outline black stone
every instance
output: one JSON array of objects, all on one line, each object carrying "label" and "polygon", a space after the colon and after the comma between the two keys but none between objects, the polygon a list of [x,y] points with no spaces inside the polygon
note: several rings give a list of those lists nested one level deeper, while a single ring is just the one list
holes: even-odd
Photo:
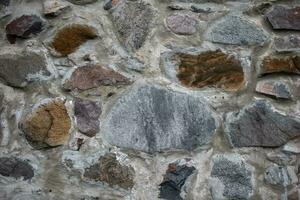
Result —
[{"label": "black stone", "polygon": [[24,181],[25,180],[31,179],[34,175],[34,171],[31,165],[30,165],[26,162],[14,157],[3,157],[1,158],[0,159],[0,173],[2,176],[13,177],[17,179],[21,177],[24,177]]}]

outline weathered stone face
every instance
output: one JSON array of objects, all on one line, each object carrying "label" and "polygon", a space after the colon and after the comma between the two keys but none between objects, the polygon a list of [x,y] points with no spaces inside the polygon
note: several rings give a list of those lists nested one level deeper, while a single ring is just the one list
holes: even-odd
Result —
[{"label": "weathered stone face", "polygon": [[98,103],[89,100],[85,100],[77,98],[75,100],[74,113],[75,115],[78,128],[81,132],[91,137],[96,135],[95,134],[99,131],[99,126],[100,122],[99,121],[99,117],[101,113],[101,107],[96,104]]},{"label": "weathered stone face", "polygon": [[214,200],[225,199],[249,199],[252,192],[253,188],[251,181],[252,174],[247,165],[238,155],[234,154],[222,155],[223,154],[218,154],[213,157],[213,165],[209,182],[209,187],[211,188],[212,196]]},{"label": "weathered stone face", "polygon": [[179,54],[179,58],[180,62],[177,72],[177,77],[181,84],[190,87],[203,88],[201,87],[211,86],[222,89],[232,91],[238,90],[242,86],[244,79],[243,69],[240,62],[232,56],[227,55],[218,49],[217,51],[211,51],[207,52],[197,55]]},{"label": "weathered stone face", "polygon": [[24,161],[18,158],[12,157],[1,157],[0,160],[0,175],[8,177],[12,177],[17,179],[23,177],[24,181],[25,180],[31,179],[34,175],[34,171],[31,165]]},{"label": "weathered stone face", "polygon": [[287,73],[300,74],[300,57],[298,56],[288,56],[280,57],[268,56],[264,58],[260,67],[259,74],[264,75],[264,74],[277,73]]},{"label": "weathered stone face", "polygon": [[123,165],[116,159],[116,155],[112,153],[108,153],[99,159],[99,163],[96,164],[87,169],[86,170],[84,176],[90,179],[91,179],[108,183],[111,186],[118,186],[125,189],[131,189],[134,185],[134,178],[135,174],[134,170],[131,166],[127,166]]},{"label": "weathered stone face", "polygon": [[90,39],[94,39],[97,35],[96,31],[92,28],[86,25],[76,24],[72,24],[67,26],[66,26],[61,29],[57,32],[49,46],[55,50],[58,53],[63,56],[66,56],[76,51],[79,46],[85,42]]},{"label": "weathered stone face", "polygon": [[294,183],[294,184],[298,182],[298,180],[297,176],[293,170],[295,170],[290,167],[283,166],[279,166],[275,164],[274,164],[270,166],[265,170],[264,177],[265,181],[269,184],[274,185],[286,187]]},{"label": "weathered stone face", "polygon": [[64,82],[63,87],[66,89],[72,90],[76,88],[81,90],[85,90],[101,86],[115,86],[126,85],[130,84],[130,81],[124,76],[117,72],[112,70],[112,69],[105,68],[99,65],[90,65],[88,66],[80,67],[76,69],[75,70],[68,79]]},{"label": "weathered stone face", "polygon": [[178,13],[171,15],[166,18],[166,22],[167,26],[170,30],[176,34],[183,35],[192,35],[196,33],[197,31],[198,21],[193,17],[187,13]]},{"label": "weathered stone face", "polygon": [[66,0],[74,4],[79,5],[84,5],[94,3],[98,1],[99,0]]},{"label": "weathered stone face", "polygon": [[144,83],[138,83],[125,95],[119,98],[105,119],[101,132],[106,140],[112,144],[120,147],[148,152],[151,153],[172,149],[184,149],[191,150],[199,146],[209,142],[216,129],[216,120],[207,103],[200,99],[190,95],[170,91],[154,85],[148,85]]},{"label": "weathered stone face", "polygon": [[0,19],[7,16],[11,14],[11,12],[9,8],[10,2],[10,0],[2,0],[0,3]]},{"label": "weathered stone face", "polygon": [[276,37],[274,40],[274,46],[277,51],[281,52],[285,52],[300,51],[300,36],[296,35],[286,35],[288,36],[280,37]]},{"label": "weathered stone face", "polygon": [[300,30],[300,7],[298,6],[291,8],[289,8],[284,6],[276,5],[278,6],[274,6],[271,11],[266,14],[266,17],[271,24],[273,28],[273,29],[277,29],[296,30]]},{"label": "weathered stone face", "polygon": [[21,126],[26,136],[33,145],[33,146],[40,147],[48,146],[53,147],[60,145],[63,145],[68,138],[69,134],[69,130],[71,126],[71,121],[70,119],[63,101],[59,99],[48,100],[50,102],[43,103],[36,108],[34,108],[30,114],[26,116]]},{"label": "weathered stone face", "polygon": [[284,144],[290,140],[300,135],[300,119],[299,117],[286,114],[283,114],[275,109],[271,104],[271,103],[265,100],[257,100],[252,103],[242,108],[239,112],[231,113],[226,117],[225,127],[225,131],[233,147],[278,147]]},{"label": "weathered stone face", "polygon": [[288,84],[282,81],[270,80],[262,80],[258,82],[256,86],[256,92],[257,92],[268,95],[274,97],[284,99],[291,99],[292,96],[291,91],[291,90]]},{"label": "weathered stone face", "polygon": [[52,17],[57,16],[64,10],[70,6],[66,3],[59,0],[44,0],[43,3],[43,7],[44,11],[43,12],[45,16],[47,16]]}]

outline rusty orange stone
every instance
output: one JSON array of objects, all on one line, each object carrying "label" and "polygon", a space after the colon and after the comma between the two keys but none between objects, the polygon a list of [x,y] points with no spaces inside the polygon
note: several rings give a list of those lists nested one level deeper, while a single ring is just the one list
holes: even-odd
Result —
[{"label": "rusty orange stone", "polygon": [[300,74],[300,57],[298,56],[292,56],[278,57],[268,56],[263,59],[261,66],[260,74],[264,74],[277,73],[291,73]]}]

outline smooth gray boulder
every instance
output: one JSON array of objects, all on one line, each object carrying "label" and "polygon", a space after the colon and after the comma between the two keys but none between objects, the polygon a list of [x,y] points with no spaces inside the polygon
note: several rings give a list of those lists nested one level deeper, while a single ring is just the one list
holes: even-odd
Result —
[{"label": "smooth gray boulder", "polygon": [[105,139],[110,143],[119,147],[137,150],[152,153],[170,149],[182,149],[191,150],[201,145],[208,143],[216,130],[217,122],[215,117],[208,104],[200,98],[190,95],[172,91],[159,86],[142,82],[137,82],[128,92],[118,99],[105,118],[101,131]]},{"label": "smooth gray boulder", "polygon": [[261,100],[256,100],[243,108],[240,111],[231,113],[226,117],[225,127],[225,131],[233,147],[278,147],[286,143],[291,139],[300,136],[300,118],[296,116],[289,114],[285,114],[275,109],[269,101],[264,100],[260,99]]}]

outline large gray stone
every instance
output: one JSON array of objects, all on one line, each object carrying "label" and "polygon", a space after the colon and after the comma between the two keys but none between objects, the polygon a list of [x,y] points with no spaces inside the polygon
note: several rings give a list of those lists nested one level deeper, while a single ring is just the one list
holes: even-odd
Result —
[{"label": "large gray stone", "polygon": [[223,18],[223,19],[219,21],[210,28],[207,34],[208,39],[213,42],[216,43],[228,44],[233,45],[260,45],[266,42],[268,38],[268,35],[260,28],[255,24],[247,20],[237,16],[228,16]]},{"label": "large gray stone", "polygon": [[171,91],[155,85],[149,85],[145,83],[138,82],[128,93],[119,98],[106,117],[103,123],[102,132],[106,140],[112,144],[120,147],[138,150],[152,153],[169,149],[182,149],[191,150],[200,145],[208,143],[214,133],[217,126],[216,121],[208,104],[199,98],[186,94]]},{"label": "large gray stone", "polygon": [[286,143],[290,140],[300,135],[300,118],[289,114],[285,114],[277,110],[273,107],[271,103],[265,100],[257,100],[242,108],[240,111],[231,113],[226,117],[225,127],[225,131],[233,147],[277,147],[282,145]]},{"label": "large gray stone", "polygon": [[211,190],[212,196],[214,200],[223,200],[227,199],[236,200],[243,200],[250,199],[251,194],[253,189],[252,182],[251,183],[252,174],[248,166],[238,154],[230,154],[226,155],[218,154],[213,157],[213,165],[211,173],[211,177],[209,179],[209,186]]}]

